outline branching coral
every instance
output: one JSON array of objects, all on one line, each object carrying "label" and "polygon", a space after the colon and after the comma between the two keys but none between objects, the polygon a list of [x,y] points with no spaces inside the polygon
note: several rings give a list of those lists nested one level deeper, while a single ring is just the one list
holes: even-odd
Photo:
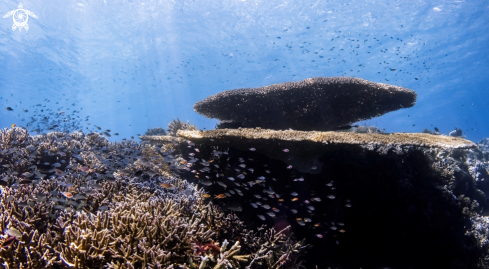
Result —
[{"label": "branching coral", "polygon": [[[158,147],[131,142],[111,143],[97,133],[86,135],[79,133],[53,133],[31,137],[22,128],[0,131],[3,140],[0,146],[0,176],[3,180],[0,198],[0,227],[4,233],[0,238],[0,261],[6,268],[169,268],[178,266],[184,268],[223,268],[231,265],[237,268],[251,260],[252,248],[246,246],[247,252],[243,252],[237,239],[243,226],[235,216],[225,214],[217,207],[205,204],[203,193],[186,181],[176,178],[170,173],[163,154],[172,147]],[[150,171],[154,173],[151,177],[145,177]],[[229,249],[227,240],[234,243]],[[277,249],[277,255],[281,255],[281,249]]]},{"label": "branching coral", "polygon": [[191,124],[187,121],[187,123],[180,121],[177,117],[177,120],[173,119],[168,125],[168,135],[175,136],[179,130],[197,130],[197,128],[196,126]]}]

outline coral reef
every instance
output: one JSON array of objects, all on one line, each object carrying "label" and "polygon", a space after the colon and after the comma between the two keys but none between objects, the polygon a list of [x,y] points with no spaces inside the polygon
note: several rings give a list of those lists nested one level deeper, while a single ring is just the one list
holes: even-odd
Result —
[{"label": "coral reef", "polygon": [[[85,135],[77,132],[71,134],[56,132],[31,137],[23,128],[0,129],[0,176],[1,180],[0,209],[0,227],[4,233],[0,237],[0,263],[6,268],[182,268],[225,268],[230,267],[267,268],[267,264],[272,264],[273,268],[298,268],[302,266],[300,258],[305,252],[304,242],[287,239],[282,232],[270,231],[258,239],[253,231],[242,229],[238,232],[235,227],[245,227],[234,214],[226,214],[219,208],[205,202],[204,191],[196,189],[196,185],[173,176],[165,160],[170,156],[166,151],[172,147],[160,147],[133,142],[109,143],[107,139],[95,133]],[[265,244],[258,249],[254,243],[262,239],[273,244]],[[249,238],[246,242],[238,238]]]},{"label": "coral reef", "polygon": [[[398,133],[390,134],[368,133],[344,132],[310,132],[286,130],[282,131],[270,130],[258,128],[254,129],[241,129],[221,129],[205,131],[179,131],[178,135],[185,138],[199,143],[204,142],[214,145],[223,146],[231,146],[241,150],[247,150],[250,148],[255,148],[264,154],[273,158],[281,160],[290,164],[296,169],[302,172],[313,173],[319,173],[322,168],[321,164],[317,162],[317,158],[326,152],[336,149],[344,144],[355,145],[372,148],[390,145],[399,147],[414,146],[424,147],[463,148],[475,147],[475,144],[470,141],[459,138],[417,133]],[[290,150],[289,154],[279,149],[286,148]],[[310,169],[315,166],[318,169]]]},{"label": "coral reef", "polygon": [[289,82],[261,87],[232,90],[216,94],[198,102],[194,106],[195,111],[209,118],[216,118],[220,120],[219,128],[250,128],[257,127],[280,130],[289,129],[308,131],[327,131],[340,129],[344,126],[359,121],[379,116],[391,111],[413,106],[417,96],[415,92],[406,88],[349,77],[316,77],[297,82]]},{"label": "coral reef", "polygon": [[[307,263],[323,268],[429,268],[489,268],[489,258],[487,234],[489,234],[488,207],[489,181],[486,154],[478,149],[476,144],[463,139],[431,134],[360,134],[341,132],[314,132],[278,131],[255,129],[237,129],[200,132],[180,131],[179,134],[189,140],[175,147],[191,166],[181,176],[195,177],[198,183],[211,193],[222,193],[225,199],[219,200],[231,211],[239,204],[239,215],[248,222],[291,225],[291,230],[313,246],[306,255]],[[296,155],[317,154],[306,172],[296,165]],[[478,144],[483,149],[489,148],[485,139]]]},{"label": "coral reef", "polygon": [[154,127],[156,128],[148,129],[145,133],[145,135],[152,136],[159,135],[157,136],[162,136],[166,135],[166,130],[162,128],[158,127]]},{"label": "coral reef", "polygon": [[382,134],[386,133],[382,130],[381,130],[374,126],[357,126],[359,127],[348,129],[350,130],[344,130],[344,132],[362,133],[375,133]]},{"label": "coral reef", "polygon": [[180,121],[177,117],[177,120],[173,119],[168,125],[168,135],[172,136],[176,136],[177,132],[180,130],[197,130],[197,128],[196,126],[191,124],[187,121],[187,123]]}]

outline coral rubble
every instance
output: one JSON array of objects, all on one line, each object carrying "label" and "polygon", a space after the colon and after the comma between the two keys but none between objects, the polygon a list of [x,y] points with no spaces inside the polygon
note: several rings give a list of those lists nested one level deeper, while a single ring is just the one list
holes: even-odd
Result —
[{"label": "coral rubble", "polygon": [[297,82],[289,82],[261,87],[232,90],[216,94],[198,102],[194,106],[195,111],[209,118],[216,118],[220,120],[219,128],[258,127],[270,129],[290,129],[309,131],[313,130],[320,131],[335,130],[351,123],[379,116],[391,111],[413,106],[417,96],[415,92],[406,88],[349,77],[316,77]]}]

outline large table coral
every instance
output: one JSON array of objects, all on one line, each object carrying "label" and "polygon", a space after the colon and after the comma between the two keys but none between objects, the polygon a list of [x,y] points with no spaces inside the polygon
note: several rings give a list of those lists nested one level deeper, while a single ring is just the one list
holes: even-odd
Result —
[{"label": "large table coral", "polygon": [[248,88],[225,91],[208,97],[198,102],[194,106],[195,111],[209,118],[216,118],[220,120],[219,128],[257,127],[282,130],[289,129],[309,131],[313,130],[322,131],[341,129],[346,125],[359,121],[379,116],[391,111],[414,106],[417,96],[415,92],[406,88],[349,77],[316,77],[297,82],[289,82],[254,88]]}]

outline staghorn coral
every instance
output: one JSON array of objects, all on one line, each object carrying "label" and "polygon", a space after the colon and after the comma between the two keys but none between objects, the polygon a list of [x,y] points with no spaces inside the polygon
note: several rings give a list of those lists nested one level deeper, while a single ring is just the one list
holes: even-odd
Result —
[{"label": "staghorn coral", "polygon": [[180,121],[177,117],[177,120],[173,119],[168,125],[168,135],[172,136],[176,136],[177,132],[180,130],[197,130],[197,128],[196,126],[191,124],[187,121],[187,123]]},{"label": "staghorn coral", "polygon": [[348,77],[315,77],[296,82],[289,82],[254,88],[249,88],[225,91],[208,97],[194,104],[194,110],[208,118],[216,118],[221,121],[217,128],[249,128],[258,127],[272,129],[292,129],[308,131],[326,131],[335,130],[349,124],[382,115],[388,112],[413,106],[417,96],[415,92],[406,88],[380,83],[372,82],[358,78]]},{"label": "staghorn coral", "polygon": [[[239,267],[246,265],[252,252],[243,253],[237,239],[239,218],[222,213],[219,208],[204,203],[203,191],[198,191],[195,186],[168,173],[164,155],[171,148],[143,145],[130,141],[111,143],[98,134],[64,133],[53,133],[31,137],[21,128],[0,130],[0,134],[4,139],[0,145],[0,177],[3,181],[0,197],[0,228],[5,232],[0,237],[0,262],[7,268],[167,268],[177,267],[188,268],[223,268],[228,265]],[[162,173],[147,174],[157,169]],[[235,243],[228,249],[228,241]],[[163,186],[175,186],[169,190]]]}]

